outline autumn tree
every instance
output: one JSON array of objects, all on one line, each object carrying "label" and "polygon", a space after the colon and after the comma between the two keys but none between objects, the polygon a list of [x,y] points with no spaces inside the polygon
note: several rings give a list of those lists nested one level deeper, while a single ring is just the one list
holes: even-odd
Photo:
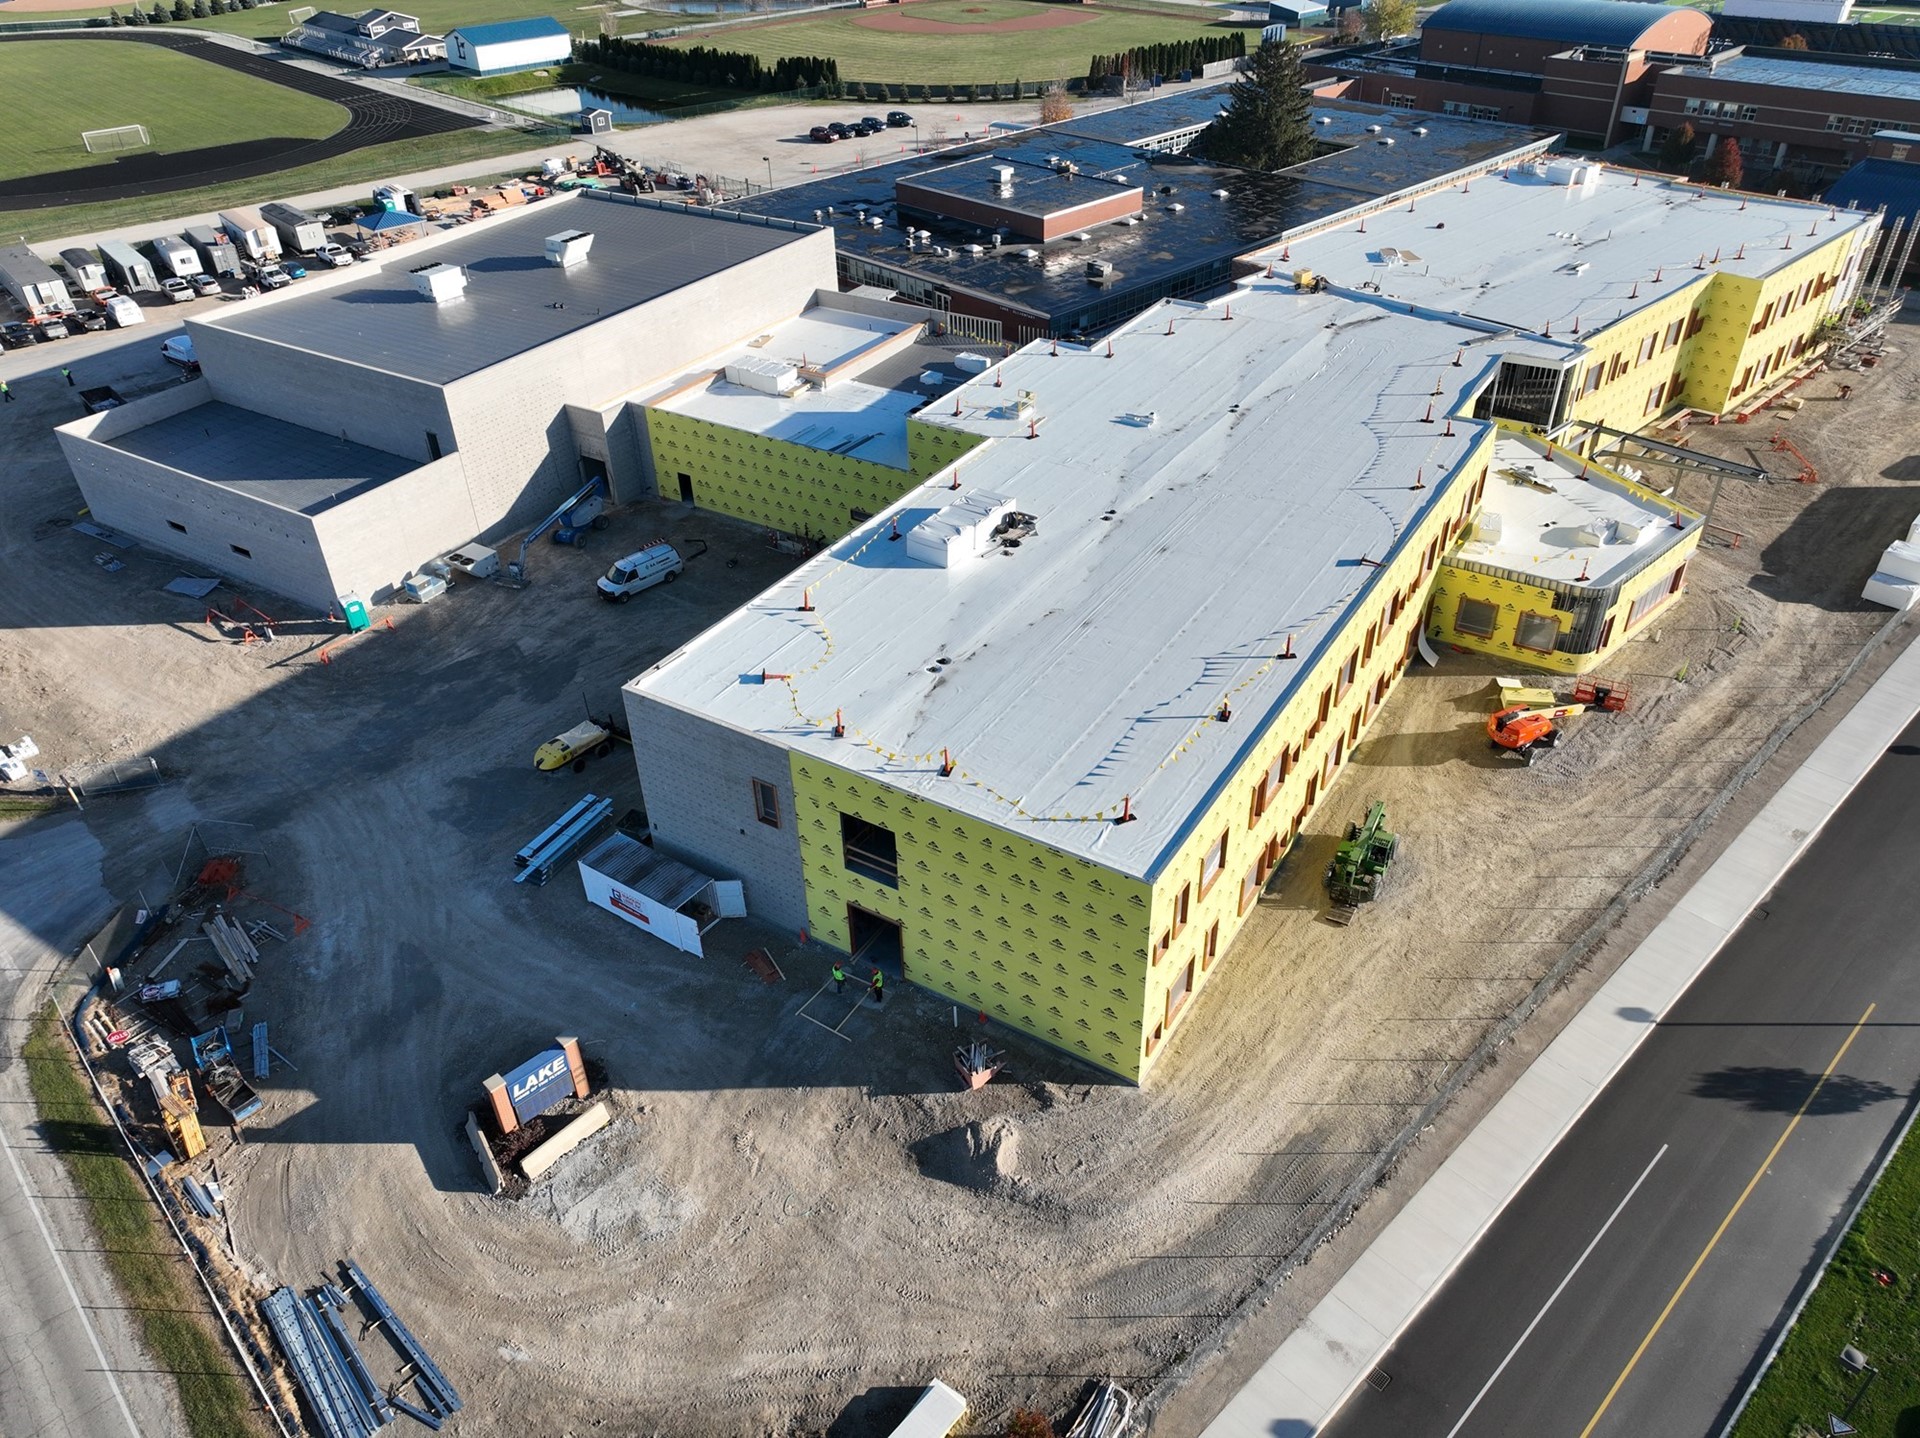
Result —
[{"label": "autumn tree", "polygon": [[1704,178],[1711,184],[1739,188],[1744,177],[1744,161],[1737,141],[1729,137],[1722,141],[1708,160]]},{"label": "autumn tree", "polygon": [[1690,122],[1683,121],[1680,125],[1668,131],[1660,150],[1660,161],[1666,168],[1678,171],[1683,170],[1691,163],[1698,145],[1697,135]]},{"label": "autumn tree", "polygon": [[1362,26],[1368,39],[1378,41],[1390,39],[1407,34],[1413,29],[1417,14],[1415,0],[1367,0],[1361,8]]},{"label": "autumn tree", "polygon": [[1777,48],[1801,51],[1805,51],[1809,49],[1808,41],[1804,36],[1794,32],[1779,40]]}]

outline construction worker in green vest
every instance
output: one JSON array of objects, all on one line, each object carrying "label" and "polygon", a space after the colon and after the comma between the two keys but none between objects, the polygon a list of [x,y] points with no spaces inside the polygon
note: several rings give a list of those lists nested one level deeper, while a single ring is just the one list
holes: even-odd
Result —
[{"label": "construction worker in green vest", "polygon": [[846,976],[843,966],[839,961],[835,961],[832,966],[831,973],[837,994],[843,992]]},{"label": "construction worker in green vest", "polygon": [[884,973],[876,967],[871,980],[871,991],[877,1005],[884,1005]]}]

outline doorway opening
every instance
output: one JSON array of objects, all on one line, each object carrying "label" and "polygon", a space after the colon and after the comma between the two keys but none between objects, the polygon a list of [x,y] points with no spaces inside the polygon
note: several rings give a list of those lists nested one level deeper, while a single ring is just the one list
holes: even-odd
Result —
[{"label": "doorway opening", "polygon": [[903,956],[901,925],[853,904],[848,904],[849,949],[852,963],[857,969],[879,967],[891,977],[903,977]]},{"label": "doorway opening", "polygon": [[690,504],[695,502],[695,498],[692,478],[689,474],[682,472],[677,475],[678,483],[679,498],[683,501]]}]

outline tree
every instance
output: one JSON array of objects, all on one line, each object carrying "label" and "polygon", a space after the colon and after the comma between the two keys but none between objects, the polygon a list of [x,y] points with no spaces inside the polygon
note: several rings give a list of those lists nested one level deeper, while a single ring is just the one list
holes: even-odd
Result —
[{"label": "tree", "polygon": [[1794,33],[1782,38],[1778,43],[1778,48],[1792,50],[1805,51],[1809,49],[1808,41],[1802,34]]},{"label": "tree", "polygon": [[1358,43],[1364,36],[1364,23],[1359,7],[1349,6],[1339,12],[1336,30],[1337,39],[1344,44]]},{"label": "tree", "polygon": [[1073,109],[1064,84],[1057,81],[1048,86],[1041,98],[1040,120],[1041,124],[1051,124],[1072,118]]},{"label": "tree", "polygon": [[1691,162],[1697,147],[1697,136],[1690,122],[1683,121],[1679,126],[1669,131],[1662,143],[1660,151],[1660,160],[1663,166],[1676,171],[1684,170]]},{"label": "tree", "polygon": [[1195,148],[1215,163],[1265,171],[1280,169],[1309,160],[1316,151],[1308,96],[1298,46],[1284,42],[1265,42],[1258,48],[1241,78],[1230,88],[1226,111],[1203,132]]},{"label": "tree", "polygon": [[1740,187],[1744,174],[1744,162],[1737,141],[1729,137],[1722,141],[1707,162],[1705,178],[1709,183],[1734,188]]},{"label": "tree", "polygon": [[1049,1419],[1041,1412],[1025,1408],[1016,1408],[1010,1415],[1006,1431],[1006,1438],[1055,1438],[1055,1430]]},{"label": "tree", "polygon": [[1377,41],[1389,39],[1409,33],[1414,27],[1416,16],[1416,0],[1367,0],[1361,9],[1363,31],[1368,39]]}]

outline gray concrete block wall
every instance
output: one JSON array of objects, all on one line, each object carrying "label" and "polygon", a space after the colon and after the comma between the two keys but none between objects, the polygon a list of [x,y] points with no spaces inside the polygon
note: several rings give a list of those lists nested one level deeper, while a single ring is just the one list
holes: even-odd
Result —
[{"label": "gray concrete block wall", "polygon": [[324,553],[336,593],[352,593],[370,602],[384,602],[405,577],[427,562],[474,538],[480,532],[464,478],[462,456],[453,453],[315,515],[312,524]]},{"label": "gray concrete block wall", "polygon": [[[651,699],[629,687],[622,692],[655,848],[711,875],[742,880],[747,907],[751,916],[793,933],[809,926],[789,757],[786,749]],[[779,826],[765,825],[756,817],[751,780],[771,783],[778,794]]]},{"label": "gray concrete block wall", "polygon": [[443,454],[460,447],[441,387],[352,363],[350,356],[335,358],[227,330],[215,324],[188,322],[196,353],[214,397],[230,404],[425,463],[432,461],[427,434],[438,434]]},{"label": "gray concrete block wall", "polygon": [[62,428],[56,434],[95,522],[132,536],[153,548],[180,556],[192,568],[231,577],[250,591],[277,593],[321,613],[331,606],[335,593],[321,546],[308,517],[233,492]]}]

